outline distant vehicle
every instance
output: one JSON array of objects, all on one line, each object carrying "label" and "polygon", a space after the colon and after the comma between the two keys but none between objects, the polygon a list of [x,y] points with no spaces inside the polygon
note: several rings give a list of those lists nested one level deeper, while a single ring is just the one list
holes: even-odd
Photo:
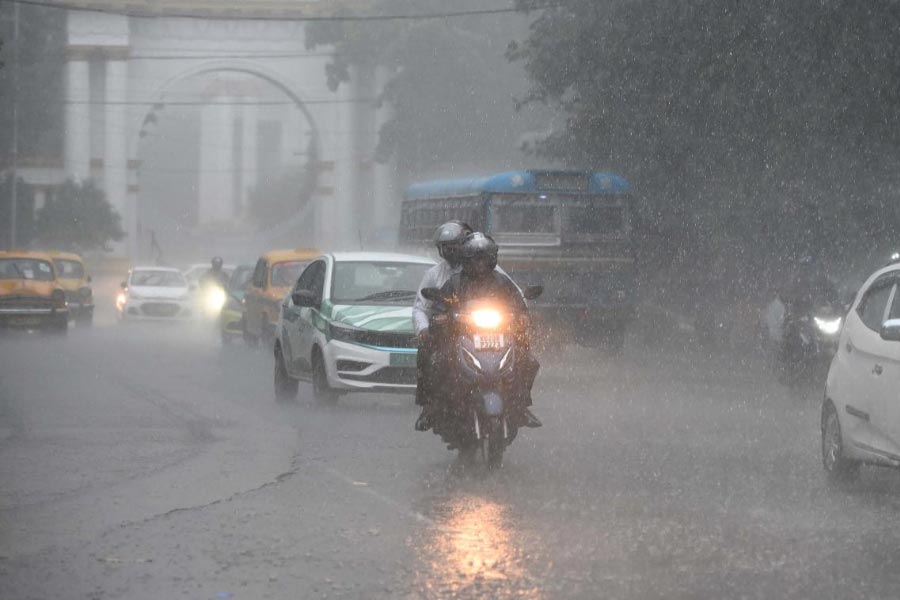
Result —
[{"label": "distant vehicle", "polygon": [[845,319],[836,355],[831,364],[827,379],[821,418],[823,468],[832,480],[854,479],[862,463],[900,467],[900,405],[897,394],[897,387],[900,380],[900,272],[900,264],[892,264],[875,272],[865,283],[857,294]]},{"label": "distant vehicle", "polygon": [[820,381],[837,351],[844,310],[840,306],[823,302],[814,306],[804,314],[785,313],[782,322],[779,342],[772,345],[775,355],[775,370],[779,383],[790,386],[812,380]]},{"label": "distant vehicle", "polygon": [[314,396],[321,401],[333,401],[342,393],[350,391],[413,393],[416,385],[416,340],[412,320],[412,305],[424,273],[435,264],[429,259],[412,255],[362,252],[328,254],[316,259],[306,268],[281,305],[274,350],[275,358],[274,384],[276,399],[284,401],[296,397],[299,380],[312,381]]},{"label": "distant vehicle", "polygon": [[526,170],[501,173],[479,178],[428,181],[409,186],[403,203],[399,236],[401,244],[418,249],[430,244],[436,227],[449,219],[459,219],[492,236],[501,247],[501,265],[521,288],[541,284],[547,292],[533,307],[537,317],[573,324],[582,343],[601,343],[615,349],[622,348],[628,321],[632,318],[635,298],[635,262],[632,244],[630,186],[626,180],[614,174],[583,171]]},{"label": "distant vehicle", "polygon": [[261,338],[269,344],[274,338],[282,301],[295,284],[300,274],[310,261],[321,254],[318,250],[302,248],[297,249],[273,250],[261,256],[257,262],[250,283],[247,287],[243,302],[243,336],[246,343],[256,345]]},{"label": "distant vehicle", "polygon": [[[211,269],[211,265],[210,261],[205,263],[196,263],[191,265],[182,271],[183,275],[187,279],[188,283],[198,284],[200,279],[205,273]],[[236,266],[229,264],[225,264],[222,268],[225,273],[230,276]]]},{"label": "distant vehicle", "polygon": [[45,253],[26,251],[0,252],[0,327],[8,328],[43,329],[63,334],[67,333],[69,320],[65,292],[56,275],[51,256]]},{"label": "distant vehicle", "polygon": [[78,254],[63,252],[50,252],[58,280],[66,295],[69,317],[79,326],[90,326],[93,320],[94,306],[93,293],[90,285],[92,280],[86,271],[83,260]]},{"label": "distant vehicle", "polygon": [[128,273],[128,279],[121,284],[122,289],[117,298],[116,304],[118,317],[121,321],[138,320],[171,320],[191,318],[196,311],[191,286],[179,270],[174,268],[150,266],[148,267],[135,267]]},{"label": "distant vehicle", "polygon": [[254,265],[239,265],[234,269],[225,292],[227,296],[220,315],[219,323],[223,343],[228,343],[243,334],[243,316],[242,312],[243,300],[246,290],[249,285],[254,269]]}]

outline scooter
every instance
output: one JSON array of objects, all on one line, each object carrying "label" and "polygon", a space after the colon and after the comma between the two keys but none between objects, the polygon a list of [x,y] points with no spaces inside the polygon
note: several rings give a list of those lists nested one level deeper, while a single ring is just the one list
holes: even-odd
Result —
[{"label": "scooter", "polygon": [[[492,469],[502,466],[504,450],[517,436],[517,426],[510,421],[511,395],[518,393],[517,369],[518,355],[522,350],[521,337],[530,325],[527,314],[512,312],[487,300],[475,300],[456,304],[435,288],[424,288],[421,294],[434,303],[436,313],[432,316],[431,330],[441,338],[445,354],[440,360],[450,369],[446,380],[453,381],[435,419],[434,430],[451,449],[458,449],[461,462],[472,462],[480,448],[487,467]],[[523,294],[526,300],[537,299],[543,292],[541,285],[525,289]]]},{"label": "scooter", "polygon": [[778,380],[785,385],[795,385],[812,378],[821,371],[826,370],[837,350],[843,318],[842,310],[834,306],[822,305],[805,314],[795,315],[786,315],[784,322],[784,336],[777,355]]}]

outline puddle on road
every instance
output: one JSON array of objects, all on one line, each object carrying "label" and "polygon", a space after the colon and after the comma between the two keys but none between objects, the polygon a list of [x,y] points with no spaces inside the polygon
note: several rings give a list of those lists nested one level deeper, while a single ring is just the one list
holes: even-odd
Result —
[{"label": "puddle on road", "polygon": [[532,559],[525,549],[526,538],[511,520],[506,506],[488,498],[471,494],[461,494],[436,501],[427,513],[436,523],[424,531],[422,537],[411,541],[420,562],[416,569],[414,590],[422,597],[480,597],[537,599],[543,596],[537,577],[528,570],[525,559]]}]

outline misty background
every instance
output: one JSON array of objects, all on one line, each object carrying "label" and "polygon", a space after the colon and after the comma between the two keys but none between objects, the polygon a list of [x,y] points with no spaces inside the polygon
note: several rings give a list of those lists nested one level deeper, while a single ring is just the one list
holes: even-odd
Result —
[{"label": "misty background", "polygon": [[[636,243],[643,300],[687,313],[712,304],[726,309],[724,320],[753,322],[754,312],[801,256],[814,255],[850,289],[896,248],[900,209],[898,201],[900,6],[887,0],[864,3],[804,0],[788,3],[697,0],[675,3],[641,1],[517,0],[516,11],[435,19],[331,20],[304,24],[304,47],[328,56],[319,76],[335,92],[351,82],[356,66],[383,67],[391,77],[370,102],[390,108],[391,117],[379,126],[374,158],[394,171],[397,196],[409,182],[436,177],[477,175],[499,170],[551,166],[613,171],[628,177],[634,188]],[[306,118],[280,90],[251,75],[212,73],[187,79],[169,92],[183,104],[148,113],[146,139],[141,145],[140,221],[172,262],[207,260],[176,241],[202,226],[213,235],[263,231],[303,209],[314,193],[317,164]],[[21,4],[18,52],[19,170],[58,168],[64,159],[66,11]],[[243,126],[227,132],[242,150],[201,165],[202,145],[218,146],[200,132],[204,99],[214,93],[266,103],[256,109],[255,148],[248,149]],[[13,3],[2,2],[0,10],[3,67],[0,71],[0,129],[3,133],[0,223],[9,223],[13,70]],[[41,211],[56,197],[81,193],[52,182],[24,177],[19,190],[19,244],[54,244],[61,234]],[[483,2],[400,0],[371,3],[369,15],[411,15],[486,8]],[[234,219],[201,221],[197,188],[221,189],[235,206]],[[122,234],[110,225],[107,239]],[[164,235],[175,226],[181,235]]]}]

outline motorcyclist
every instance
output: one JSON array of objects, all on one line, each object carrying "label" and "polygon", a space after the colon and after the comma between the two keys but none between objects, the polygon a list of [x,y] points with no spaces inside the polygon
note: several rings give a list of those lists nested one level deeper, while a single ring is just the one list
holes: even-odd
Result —
[{"label": "motorcyclist", "polygon": [[472,228],[464,222],[453,220],[442,224],[435,233],[435,245],[441,260],[424,275],[413,308],[413,321],[418,340],[416,404],[423,407],[414,427],[419,431],[426,431],[433,425],[431,399],[433,387],[432,359],[434,354],[433,341],[429,328],[433,308],[432,303],[421,294],[423,288],[441,288],[450,278],[461,269],[460,249],[468,235],[472,233]]},{"label": "motorcyclist", "polygon": [[808,313],[819,305],[835,305],[838,301],[838,293],[834,285],[812,256],[806,256],[800,260],[789,281],[780,292],[779,296],[785,307],[786,317],[790,318]]},{"label": "motorcyclist", "polygon": [[[521,292],[508,276],[497,269],[498,246],[493,239],[479,232],[468,235],[461,249],[462,269],[451,276],[441,289],[443,296],[455,298],[459,304],[472,299],[492,298],[510,308],[514,313],[527,315],[528,309]],[[540,427],[543,423],[527,408],[532,404],[531,389],[540,365],[531,352],[529,340],[530,331],[521,332],[521,353],[517,365],[516,379],[518,390],[512,400],[512,419],[515,425],[522,427]]]},{"label": "motorcyclist", "polygon": [[199,284],[202,289],[206,289],[212,285],[217,285],[223,289],[227,287],[229,276],[223,269],[223,259],[217,256],[212,258],[211,263],[211,269],[202,275],[199,280]]}]

